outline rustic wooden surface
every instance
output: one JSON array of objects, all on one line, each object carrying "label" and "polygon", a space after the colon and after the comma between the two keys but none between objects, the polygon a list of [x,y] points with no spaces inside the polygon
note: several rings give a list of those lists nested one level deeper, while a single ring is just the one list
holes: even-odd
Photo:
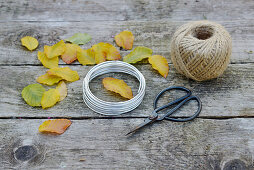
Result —
[{"label": "rustic wooden surface", "polygon": [[[254,50],[254,0],[241,0],[237,1],[229,0],[194,0],[190,1],[178,0],[102,0],[98,1],[84,0],[40,0],[36,1],[20,0],[0,0],[0,71],[1,75],[0,104],[0,169],[226,169],[254,169],[254,133],[253,129],[254,119],[254,53],[247,53]],[[34,83],[38,76],[44,74],[46,70],[37,59],[36,55],[38,51],[42,50],[44,45],[50,45],[77,32],[86,32],[92,35],[93,40],[82,47],[87,48],[98,42],[109,42],[115,45],[113,38],[115,34],[127,29],[132,31],[135,36],[134,46],[143,45],[153,49],[154,53],[165,56],[169,60],[170,72],[167,80],[163,78],[147,64],[141,64],[135,65],[143,74],[147,82],[146,95],[141,105],[132,112],[115,117],[108,117],[102,116],[88,109],[82,100],[82,79],[93,66],[82,66],[76,62],[69,66],[80,74],[81,80],[68,84],[68,97],[52,108],[45,110],[28,106],[21,97],[21,90],[29,84]],[[207,82],[195,82],[177,74],[171,63],[169,44],[172,36],[177,27],[189,21],[207,19],[215,21],[223,25],[231,34],[233,41],[233,49],[230,66],[221,77]],[[152,99],[162,89],[174,85],[189,87],[203,101],[203,111],[195,121],[186,123],[161,122],[148,127],[131,137],[123,136],[127,131],[144,120],[152,110]],[[57,136],[38,134],[38,126],[49,117],[62,117],[71,119],[73,124],[63,135]],[[92,91],[100,98],[117,101],[122,101],[101,87],[102,75],[92,82]],[[31,53],[21,46],[20,39],[25,35],[35,36],[41,45]],[[138,84],[134,78],[120,74],[113,75],[126,80],[136,93]],[[193,102],[180,111],[183,116],[196,106]],[[130,51],[121,51],[121,55],[125,56]],[[166,103],[168,95],[161,101]],[[66,65],[60,60],[60,66]]]}]

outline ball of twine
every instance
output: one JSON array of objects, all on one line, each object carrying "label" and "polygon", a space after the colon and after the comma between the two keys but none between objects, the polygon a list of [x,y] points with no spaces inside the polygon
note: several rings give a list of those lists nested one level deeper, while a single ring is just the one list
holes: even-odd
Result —
[{"label": "ball of twine", "polygon": [[227,67],[229,63],[232,50],[232,42],[230,34],[226,31],[224,27],[219,24],[213,22],[207,21],[194,21],[181,26],[174,34],[171,44],[171,58],[175,68],[182,74],[190,78],[198,81],[202,81],[211,79],[215,78],[219,76],[224,72]]}]

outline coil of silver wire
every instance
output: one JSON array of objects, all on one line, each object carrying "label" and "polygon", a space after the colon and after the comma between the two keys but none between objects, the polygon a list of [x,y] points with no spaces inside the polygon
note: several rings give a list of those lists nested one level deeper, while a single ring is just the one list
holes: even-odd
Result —
[{"label": "coil of silver wire", "polygon": [[[94,111],[101,114],[106,115],[119,115],[123,113],[129,112],[131,111],[140,105],[142,101],[145,94],[145,90],[146,84],[145,79],[141,72],[136,68],[130,64],[120,61],[108,61],[99,64],[93,67],[87,74],[83,81],[83,99],[87,106]],[[139,82],[139,88],[136,96],[129,100],[121,102],[110,102],[104,101],[96,97],[91,91],[89,87],[89,83],[95,78],[98,76],[108,73],[113,73],[111,72],[116,72],[125,73],[129,74],[137,78]]]}]

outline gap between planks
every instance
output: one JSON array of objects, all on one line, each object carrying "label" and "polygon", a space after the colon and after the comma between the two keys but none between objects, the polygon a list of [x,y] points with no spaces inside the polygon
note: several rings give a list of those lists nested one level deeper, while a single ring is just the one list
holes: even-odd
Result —
[{"label": "gap between planks", "polygon": [[[9,120],[16,119],[50,119],[62,119],[79,120],[97,119],[144,119],[148,117],[142,116],[137,116],[133,117],[129,116],[124,117],[114,116],[116,117],[109,116],[111,117],[102,117],[98,116],[98,117],[85,116],[77,117],[68,117],[63,116],[57,117],[44,116],[36,117],[27,117],[12,116],[8,117],[0,117],[0,121],[2,119],[11,119]],[[195,119],[206,119],[221,120],[234,119],[243,118],[250,119],[254,118],[254,116],[200,116]],[[182,116],[178,118],[187,118],[183,116]]]}]

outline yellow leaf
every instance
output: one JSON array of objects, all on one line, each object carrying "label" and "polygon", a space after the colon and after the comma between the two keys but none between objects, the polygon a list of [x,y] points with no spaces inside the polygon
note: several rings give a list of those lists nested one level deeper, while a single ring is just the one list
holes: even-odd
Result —
[{"label": "yellow leaf", "polygon": [[123,61],[129,63],[135,63],[151,56],[153,51],[151,51],[153,50],[146,47],[140,46],[137,47],[127,55],[123,58]]},{"label": "yellow leaf", "polygon": [[39,132],[44,133],[49,133],[60,134],[64,133],[69,126],[70,126],[72,122],[70,120],[66,119],[57,119],[53,120],[47,120],[42,123],[39,127]]},{"label": "yellow leaf", "polygon": [[79,76],[77,72],[78,71],[74,71],[72,70],[68,67],[61,68],[57,67],[58,68],[53,68],[47,71],[48,74],[50,75],[54,75],[60,77],[65,80],[72,82],[79,80]]},{"label": "yellow leaf", "polygon": [[106,59],[109,60],[117,60],[121,59],[121,56],[119,52],[116,48],[117,47],[115,47],[112,45],[108,43],[105,43],[105,48],[104,46],[106,53]]},{"label": "yellow leaf", "polygon": [[56,88],[57,89],[59,90],[60,96],[60,100],[58,101],[62,101],[67,95],[67,87],[65,83],[63,82],[65,81],[60,81]]},{"label": "yellow leaf", "polygon": [[96,64],[94,56],[94,52],[90,49],[85,50],[80,48],[81,49],[77,50],[77,58],[79,62],[83,65],[92,65]]},{"label": "yellow leaf", "polygon": [[100,44],[96,44],[91,47],[93,48],[91,48],[94,53],[94,56],[96,64],[102,63],[102,62],[106,61],[106,53],[104,49],[103,48],[103,43],[98,43]]},{"label": "yellow leaf", "polygon": [[154,56],[150,56],[148,60],[149,60],[149,62],[155,70],[158,70],[161,75],[165,78],[167,77],[169,70],[168,62],[167,62],[166,58],[162,57],[164,56],[156,55],[152,55]]},{"label": "yellow leaf", "polygon": [[123,80],[117,79],[111,77],[107,77],[105,78],[104,78],[102,82],[104,86],[107,90],[112,91],[116,93],[119,93],[121,96],[126,98],[129,99],[133,98],[132,90],[131,89]]},{"label": "yellow leaf", "polygon": [[119,60],[121,57],[119,51],[112,45],[108,43],[101,42],[101,43],[96,44],[92,46],[92,50],[94,53],[95,58],[95,62],[98,64],[107,60]]},{"label": "yellow leaf", "polygon": [[44,46],[44,52],[49,59],[51,59],[55,57],[57,57],[61,55],[65,52],[66,48],[66,45],[62,39],[61,41],[60,41],[56,44],[52,46]]},{"label": "yellow leaf", "polygon": [[53,84],[60,82],[58,81],[62,80],[62,78],[54,75],[50,75],[47,73],[43,75],[41,75],[41,76],[37,78],[37,82],[42,83],[40,84],[51,85],[55,85]]},{"label": "yellow leaf", "polygon": [[115,39],[116,43],[119,47],[123,47],[124,49],[128,50],[132,49],[134,38],[133,34],[131,33],[133,32],[127,31],[122,31],[122,32],[115,36]]},{"label": "yellow leaf", "polygon": [[41,105],[43,109],[48,108],[53,106],[59,101],[60,97],[60,95],[59,90],[55,89],[49,89],[48,91],[44,92],[41,100]]},{"label": "yellow leaf", "polygon": [[77,49],[80,48],[78,45],[74,44],[66,44],[66,49],[64,53],[63,53],[61,57],[64,62],[68,64],[72,63],[73,62],[77,59]]},{"label": "yellow leaf", "polygon": [[37,39],[34,39],[36,38],[29,36],[25,36],[27,37],[23,37],[21,40],[22,45],[26,47],[27,49],[31,51],[37,48],[39,43],[38,43]]},{"label": "yellow leaf", "polygon": [[51,59],[47,58],[44,52],[38,51],[38,54],[37,55],[39,60],[40,60],[44,67],[49,68],[51,68],[58,67],[58,63],[59,61],[58,57],[53,58]]}]

